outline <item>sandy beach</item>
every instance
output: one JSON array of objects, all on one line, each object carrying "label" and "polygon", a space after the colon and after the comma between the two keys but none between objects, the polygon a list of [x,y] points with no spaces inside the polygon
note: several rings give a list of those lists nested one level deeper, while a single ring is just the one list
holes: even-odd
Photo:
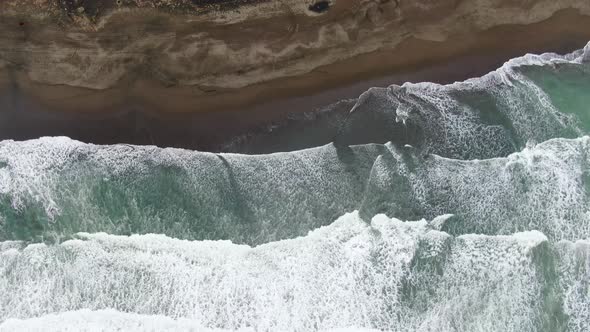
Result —
[{"label": "sandy beach", "polygon": [[42,136],[64,135],[84,141],[102,144],[122,142],[212,150],[228,138],[243,134],[252,129],[280,119],[294,112],[311,111],[343,99],[354,98],[370,87],[424,81],[447,83],[479,76],[497,68],[508,59],[528,53],[555,52],[564,53],[583,47],[590,39],[590,18],[574,10],[561,10],[547,20],[527,25],[504,25],[478,32],[467,31],[442,41],[429,41],[410,37],[393,49],[382,49],[318,68],[306,74],[276,79],[239,88],[229,88],[203,91],[199,86],[164,85],[159,81],[142,79],[121,80],[116,86],[101,90],[61,85],[50,85],[32,81],[23,73],[2,70],[0,106],[0,139],[27,139]]}]

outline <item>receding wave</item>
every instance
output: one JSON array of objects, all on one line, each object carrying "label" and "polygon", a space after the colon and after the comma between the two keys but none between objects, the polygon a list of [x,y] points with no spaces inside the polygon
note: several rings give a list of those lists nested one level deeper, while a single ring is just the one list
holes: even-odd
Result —
[{"label": "receding wave", "polygon": [[590,88],[590,43],[586,48],[567,55],[548,54],[538,55],[529,55],[511,60],[497,70],[482,77],[447,85],[431,83],[409,83],[382,88],[373,88],[363,94],[355,101],[342,101],[319,112],[292,117],[289,121],[273,124],[267,129],[236,140],[225,148],[229,151],[259,153],[299,149],[326,144],[333,141],[343,145],[392,142],[398,145],[410,144],[425,153],[434,153],[448,158],[467,159],[480,159],[505,156],[510,153],[520,151],[528,141],[540,142],[556,137],[573,138],[590,133],[590,118],[587,106],[590,102],[587,92]]}]

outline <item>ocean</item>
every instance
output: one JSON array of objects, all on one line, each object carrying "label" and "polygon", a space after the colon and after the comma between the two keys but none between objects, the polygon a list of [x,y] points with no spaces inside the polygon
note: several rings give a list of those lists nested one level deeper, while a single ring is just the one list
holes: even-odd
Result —
[{"label": "ocean", "polygon": [[29,141],[0,141],[0,331],[27,330],[50,331],[166,331],[590,331],[590,136],[590,46],[567,55],[547,54],[517,57],[485,76],[451,84],[413,83],[370,89],[353,101],[341,101],[347,112],[326,111],[308,118],[305,132],[284,124],[234,141],[230,151],[259,151],[260,142],[272,140],[274,152],[253,154],[203,152],[151,146],[86,144],[66,137],[45,137]]}]

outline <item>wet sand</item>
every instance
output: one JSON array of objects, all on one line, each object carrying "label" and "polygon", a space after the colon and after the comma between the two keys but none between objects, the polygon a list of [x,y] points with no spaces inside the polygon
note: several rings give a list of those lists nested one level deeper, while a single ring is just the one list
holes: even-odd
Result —
[{"label": "wet sand", "polygon": [[100,144],[122,143],[149,144],[205,150],[218,150],[220,145],[234,137],[283,118],[294,112],[310,111],[346,98],[354,98],[370,87],[424,81],[447,83],[479,76],[497,68],[508,59],[528,53],[554,52],[564,53],[583,47],[590,39],[590,18],[571,10],[564,10],[545,21],[529,25],[505,25],[478,33],[466,33],[443,42],[424,41],[412,38],[407,40],[394,50],[383,50],[319,68],[308,74],[271,81],[242,88],[196,94],[192,91],[195,87],[165,87],[149,81],[122,82],[115,88],[104,90],[94,90],[64,86],[52,86],[33,83],[21,75],[8,72],[0,81],[0,139],[28,139],[44,136],[64,135],[78,140]]}]

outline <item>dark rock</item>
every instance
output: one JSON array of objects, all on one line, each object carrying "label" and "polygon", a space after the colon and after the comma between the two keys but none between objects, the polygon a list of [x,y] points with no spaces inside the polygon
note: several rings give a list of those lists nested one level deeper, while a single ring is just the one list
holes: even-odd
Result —
[{"label": "dark rock", "polygon": [[317,13],[321,13],[325,12],[329,9],[330,5],[330,2],[328,1],[322,0],[324,1],[319,1],[309,6],[309,10]]}]

